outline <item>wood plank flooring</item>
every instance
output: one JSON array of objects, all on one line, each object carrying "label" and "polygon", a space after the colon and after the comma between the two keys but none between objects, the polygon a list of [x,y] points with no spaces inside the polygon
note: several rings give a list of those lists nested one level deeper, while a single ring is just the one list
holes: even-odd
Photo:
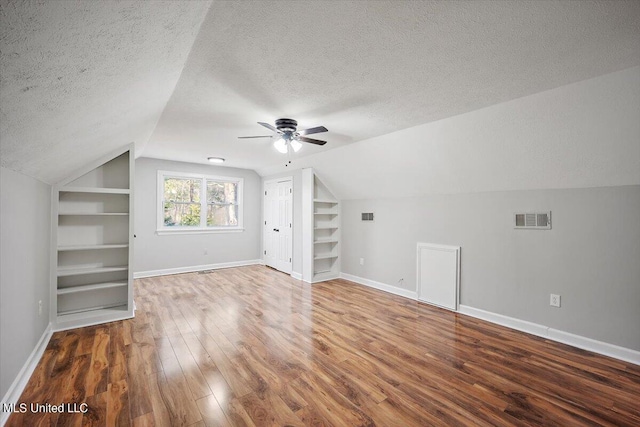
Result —
[{"label": "wood plank flooring", "polygon": [[136,319],[55,333],[21,398],[21,403],[88,403],[89,413],[12,414],[8,426],[113,426],[478,426],[581,425],[640,426],[640,367],[573,348],[338,279],[310,286],[261,265],[220,270],[206,274],[187,274],[135,280]]}]

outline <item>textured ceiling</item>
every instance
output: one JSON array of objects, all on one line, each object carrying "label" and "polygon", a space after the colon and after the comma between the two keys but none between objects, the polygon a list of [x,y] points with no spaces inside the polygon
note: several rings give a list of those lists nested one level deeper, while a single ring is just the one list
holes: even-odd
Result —
[{"label": "textured ceiling", "polygon": [[176,84],[210,2],[78,1],[0,1],[0,157],[2,166],[53,183],[69,175],[72,171],[118,147],[134,141],[139,151],[148,140]]},{"label": "textured ceiling", "polygon": [[640,1],[523,2],[385,1],[320,1],[110,2],[106,1],[30,2],[0,0],[0,54],[1,64],[0,121],[1,165],[52,183],[114,147],[135,141],[138,155],[193,162],[206,162],[207,155],[227,157],[226,165],[266,171],[284,163],[268,140],[237,140],[238,136],[268,134],[255,122],[287,117],[298,119],[301,128],[324,124],[331,132],[317,136],[330,142],[322,148],[306,144],[296,157],[305,157],[346,145],[640,64]]},{"label": "textured ceiling", "polygon": [[260,170],[285,163],[268,139],[238,140],[237,136],[269,134],[255,122],[285,117],[296,118],[304,128],[324,124],[331,132],[317,136],[330,142],[322,148],[306,144],[297,156],[302,157],[366,139],[640,64],[640,2],[550,2],[534,1],[412,2],[394,1],[372,2],[299,1],[285,2],[214,2],[196,40],[182,75],[143,156],[205,163],[207,155],[227,157],[227,165]]},{"label": "textured ceiling", "polygon": [[[406,197],[430,194],[476,193],[490,191],[601,187],[606,186],[640,185],[640,65],[448,118],[383,135],[296,160],[293,164],[295,168],[312,167],[338,199],[376,199],[382,197]],[[284,172],[286,168],[281,164],[259,171],[265,176]],[[528,201],[532,210],[545,209],[535,197]]]}]

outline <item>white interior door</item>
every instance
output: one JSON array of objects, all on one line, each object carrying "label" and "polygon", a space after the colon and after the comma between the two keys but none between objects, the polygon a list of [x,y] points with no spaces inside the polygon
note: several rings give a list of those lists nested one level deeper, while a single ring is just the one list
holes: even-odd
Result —
[{"label": "white interior door", "polygon": [[290,177],[282,180],[265,181],[264,210],[265,217],[264,226],[264,256],[265,264],[276,269],[290,274],[292,270],[292,181]]}]

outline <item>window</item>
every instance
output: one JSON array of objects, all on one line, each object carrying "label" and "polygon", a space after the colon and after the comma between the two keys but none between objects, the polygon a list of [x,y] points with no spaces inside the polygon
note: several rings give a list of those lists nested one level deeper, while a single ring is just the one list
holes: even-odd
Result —
[{"label": "window", "polygon": [[243,178],[222,177],[163,171],[158,171],[158,232],[220,232],[242,231],[242,202]]}]

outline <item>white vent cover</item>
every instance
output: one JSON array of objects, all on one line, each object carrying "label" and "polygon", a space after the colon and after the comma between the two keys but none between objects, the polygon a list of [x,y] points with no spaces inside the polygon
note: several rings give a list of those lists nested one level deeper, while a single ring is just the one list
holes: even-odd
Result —
[{"label": "white vent cover", "polygon": [[523,213],[514,213],[514,228],[519,229],[537,229],[546,230],[551,229],[551,211],[547,212]]}]

